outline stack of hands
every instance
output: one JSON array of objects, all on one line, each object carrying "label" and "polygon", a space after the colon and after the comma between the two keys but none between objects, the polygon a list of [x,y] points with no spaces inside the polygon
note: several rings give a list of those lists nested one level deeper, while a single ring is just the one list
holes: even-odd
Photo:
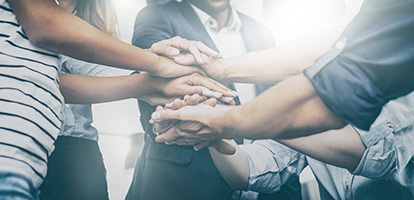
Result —
[{"label": "stack of hands", "polygon": [[[157,133],[156,142],[162,142],[166,144],[191,145],[195,150],[199,150],[209,146],[216,148],[220,152],[226,154],[231,154],[235,153],[235,148],[220,138],[220,131],[211,119],[234,107],[235,103],[233,99],[237,97],[237,93],[229,89],[217,81],[223,81],[225,74],[224,68],[221,64],[221,55],[198,41],[190,41],[179,37],[175,37],[170,39],[161,41],[152,45],[150,51],[159,55],[170,59],[167,63],[174,61],[176,65],[166,64],[167,69],[149,76],[171,77],[169,78],[159,78],[158,82],[164,83],[159,86],[161,90],[140,98],[152,105],[160,105],[152,115],[150,123],[154,124]],[[193,70],[186,70],[189,66],[193,67]],[[181,69],[175,66],[186,66]]]}]

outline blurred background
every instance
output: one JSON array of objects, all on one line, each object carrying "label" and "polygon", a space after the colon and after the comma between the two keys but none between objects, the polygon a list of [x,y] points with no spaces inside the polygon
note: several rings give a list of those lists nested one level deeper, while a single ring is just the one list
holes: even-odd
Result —
[{"label": "blurred background", "polygon": [[[363,0],[253,0],[231,0],[232,4],[240,11],[264,23],[273,33],[277,44],[282,44],[321,30],[333,26],[346,25],[359,10]],[[100,146],[103,153],[104,160],[107,170],[107,176],[110,198],[114,200],[124,199],[132,178],[134,165],[141,148],[143,139],[142,133],[143,131],[139,122],[139,112],[136,100],[125,100],[116,102],[93,105],[94,125],[99,131],[100,135]],[[135,18],[139,11],[147,5],[147,0],[119,0],[114,1],[116,8],[118,17],[120,34],[123,41],[130,43],[132,37]],[[319,199],[318,191],[316,182],[310,170],[306,169],[301,175],[301,181],[303,188],[304,197],[308,199]],[[164,2],[169,0],[148,0],[151,2]]]}]

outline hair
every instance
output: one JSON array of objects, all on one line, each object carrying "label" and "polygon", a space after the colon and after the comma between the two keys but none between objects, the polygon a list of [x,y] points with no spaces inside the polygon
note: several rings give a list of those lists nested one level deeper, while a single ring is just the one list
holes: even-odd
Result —
[{"label": "hair", "polygon": [[117,26],[117,19],[115,9],[112,0],[78,0],[76,7],[76,15],[89,23],[101,31],[106,33],[114,37],[119,37]]}]

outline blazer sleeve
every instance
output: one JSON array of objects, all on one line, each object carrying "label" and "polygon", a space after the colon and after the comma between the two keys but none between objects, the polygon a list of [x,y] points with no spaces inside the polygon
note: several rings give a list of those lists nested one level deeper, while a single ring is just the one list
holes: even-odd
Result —
[{"label": "blazer sleeve", "polygon": [[140,11],[138,15],[135,22],[134,31],[132,40],[132,44],[141,48],[151,48],[152,44],[165,39],[168,39],[174,36],[173,33],[171,23],[167,15],[168,10],[164,9],[160,6],[148,6]]},{"label": "blazer sleeve", "polygon": [[[152,44],[165,39],[168,39],[174,36],[173,33],[171,23],[168,18],[167,14],[168,10],[162,8],[162,6],[155,5],[153,6],[149,6],[141,10],[137,16],[135,23],[132,44],[138,47],[143,48],[151,48]],[[152,126],[149,122],[151,115],[155,110],[155,107],[150,105],[147,103],[142,101],[138,101],[138,103],[141,115],[141,123],[145,133],[153,134]]]}]

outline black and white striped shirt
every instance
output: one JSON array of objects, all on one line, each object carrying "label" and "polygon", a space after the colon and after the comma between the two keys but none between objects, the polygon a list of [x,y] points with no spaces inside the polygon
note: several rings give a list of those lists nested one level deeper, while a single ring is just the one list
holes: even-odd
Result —
[{"label": "black and white striped shirt", "polygon": [[0,0],[0,171],[7,172],[13,172],[21,174],[31,179],[36,187],[40,185],[45,176],[47,168],[47,158],[54,148],[54,142],[60,130],[62,105],[64,101],[59,89],[58,70],[58,57],[56,54],[34,47],[30,42],[22,29],[13,12],[6,0]]}]

